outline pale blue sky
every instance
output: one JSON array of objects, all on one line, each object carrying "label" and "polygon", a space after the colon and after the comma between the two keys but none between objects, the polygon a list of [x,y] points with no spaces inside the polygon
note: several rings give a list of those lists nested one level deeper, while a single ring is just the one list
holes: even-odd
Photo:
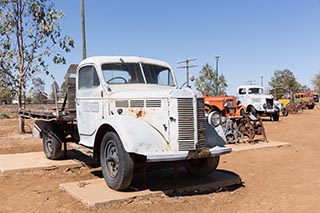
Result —
[{"label": "pale blue sky", "polygon": [[[264,80],[264,86],[267,86],[276,69],[290,69],[301,83],[312,87],[311,80],[320,70],[320,0],[200,0],[195,1],[165,0],[158,1],[144,0],[129,1],[109,0],[85,0],[87,48],[87,56],[104,55],[132,55],[158,59],[168,62],[174,69],[180,85],[185,79],[185,69],[176,69],[177,62],[189,58],[197,58],[197,67],[191,69],[191,73],[196,77],[204,64],[208,63],[215,68],[215,55],[220,55],[219,66],[219,73],[223,73],[227,81],[228,86],[227,90],[228,94],[235,94],[236,87],[250,80],[260,85],[262,75]],[[80,1],[76,0],[54,1],[56,8],[61,10],[66,14],[61,23],[64,33],[74,38],[76,47],[71,53],[66,55],[67,64],[80,62],[82,58],[81,41]],[[61,85],[67,66],[59,65],[53,65],[51,71]],[[47,86],[53,83],[46,79]]]}]

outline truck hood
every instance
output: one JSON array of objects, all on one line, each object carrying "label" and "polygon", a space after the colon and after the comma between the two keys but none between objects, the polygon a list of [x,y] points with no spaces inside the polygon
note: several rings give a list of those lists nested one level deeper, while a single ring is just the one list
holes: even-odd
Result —
[{"label": "truck hood", "polygon": [[[163,86],[159,85],[134,84],[129,84],[131,85],[121,85],[109,86],[109,91],[111,90],[110,94],[109,92],[109,97],[112,99],[140,99],[161,98],[159,99],[166,98],[192,98],[194,97],[201,98],[203,97],[201,93],[198,93],[189,88],[178,89],[174,87]],[[112,92],[113,88],[116,92]]]}]

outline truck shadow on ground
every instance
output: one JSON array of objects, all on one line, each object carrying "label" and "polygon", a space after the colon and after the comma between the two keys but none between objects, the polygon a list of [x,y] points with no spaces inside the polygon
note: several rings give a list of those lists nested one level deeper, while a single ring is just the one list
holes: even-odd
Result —
[{"label": "truck shadow on ground", "polygon": [[[146,190],[155,191],[161,191],[168,196],[172,197],[177,196],[187,196],[203,194],[208,194],[216,192],[229,191],[233,191],[245,186],[239,175],[231,171],[219,169],[204,177],[196,177],[189,174],[186,170],[182,162],[162,162],[160,163],[148,163],[145,169],[139,168],[135,168],[135,171],[131,186],[126,192],[133,192]],[[77,150],[68,150],[67,158],[76,160],[84,164],[88,167],[95,169],[91,172],[95,177],[103,178],[101,168],[99,162]]]},{"label": "truck shadow on ground", "polygon": [[[208,194],[216,192],[229,191],[233,191],[241,187],[245,187],[240,177],[235,173],[230,171],[224,170],[217,170],[207,176],[203,177],[198,177],[192,176],[185,170],[183,166],[178,167],[169,165],[165,165],[162,163],[154,163],[147,166],[147,170],[146,173],[140,171],[136,171],[130,188],[125,192],[130,192],[147,190],[154,191],[161,191],[165,194],[170,197],[179,196],[187,196],[203,194]],[[97,170],[92,172],[97,177],[103,178],[101,170]]]}]

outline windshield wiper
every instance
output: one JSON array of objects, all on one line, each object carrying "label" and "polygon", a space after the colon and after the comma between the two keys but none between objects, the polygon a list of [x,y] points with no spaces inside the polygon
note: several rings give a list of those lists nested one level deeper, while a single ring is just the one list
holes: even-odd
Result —
[{"label": "windshield wiper", "polygon": [[132,73],[132,70],[131,69],[125,61],[121,58],[119,59],[121,63],[123,63],[128,70],[129,71]]}]

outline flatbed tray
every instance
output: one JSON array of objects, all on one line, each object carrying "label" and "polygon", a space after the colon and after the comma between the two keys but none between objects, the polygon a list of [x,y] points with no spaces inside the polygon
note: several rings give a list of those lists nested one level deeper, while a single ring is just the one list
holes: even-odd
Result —
[{"label": "flatbed tray", "polygon": [[20,110],[19,113],[22,117],[30,119],[40,120],[45,120],[49,121],[54,120],[71,121],[75,121],[76,119],[76,115],[77,114],[68,112],[69,113],[63,112],[59,112],[59,114],[57,117],[57,112],[54,110]]}]

